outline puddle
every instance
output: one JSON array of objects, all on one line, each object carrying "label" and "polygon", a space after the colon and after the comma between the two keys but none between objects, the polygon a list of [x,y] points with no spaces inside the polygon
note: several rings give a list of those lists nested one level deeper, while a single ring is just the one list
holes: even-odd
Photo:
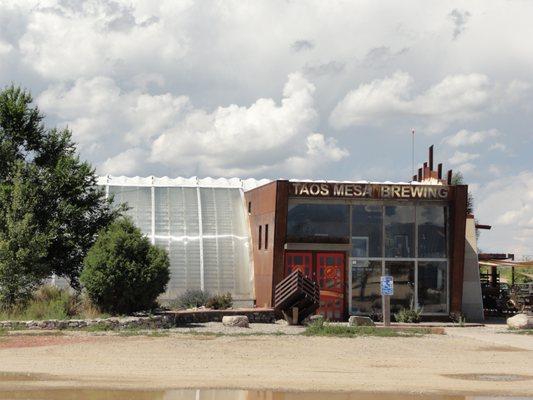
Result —
[{"label": "puddle", "polygon": [[[253,391],[237,390],[173,390],[159,391],[92,389],[62,389],[32,388],[23,390],[0,390],[0,399],[52,400],[90,400],[201,400],[469,400],[473,397],[464,396],[426,395],[379,394],[361,393],[293,392]],[[483,400],[500,400],[504,398],[483,396]],[[533,400],[533,398],[526,398],[522,397],[521,400]],[[513,399],[511,396],[505,399]]]},{"label": "puddle", "polygon": [[446,377],[465,380],[471,380],[493,382],[510,382],[532,380],[533,376],[526,375],[508,374],[447,374]]}]

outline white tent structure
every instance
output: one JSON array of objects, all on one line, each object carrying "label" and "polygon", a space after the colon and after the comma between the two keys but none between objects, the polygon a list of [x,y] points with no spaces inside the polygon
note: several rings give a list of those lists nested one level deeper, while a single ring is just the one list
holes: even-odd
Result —
[{"label": "white tent structure", "polygon": [[211,293],[231,293],[235,302],[241,305],[251,305],[253,301],[253,274],[248,217],[243,198],[243,191],[268,183],[268,180],[214,179],[151,177],[122,177],[107,176],[99,178],[98,185],[105,187],[107,196],[112,196],[116,204],[127,203],[129,207],[127,213],[152,243],[166,249],[169,253],[171,277],[166,292],[160,299],[167,300],[175,298],[189,288],[206,290]]}]

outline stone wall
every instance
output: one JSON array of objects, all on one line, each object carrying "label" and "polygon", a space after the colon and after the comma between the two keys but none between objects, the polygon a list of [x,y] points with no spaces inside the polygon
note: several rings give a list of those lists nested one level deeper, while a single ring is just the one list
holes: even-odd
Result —
[{"label": "stone wall", "polygon": [[121,318],[116,317],[100,319],[84,319],[25,321],[0,321],[0,329],[11,330],[21,330],[25,329],[34,330],[92,329],[112,330],[131,329],[166,329],[182,325],[197,323],[216,322],[221,322],[223,316],[242,315],[246,315],[251,323],[274,323],[276,319],[273,310],[244,309],[246,310],[200,310],[167,312],[152,316],[127,317]]}]

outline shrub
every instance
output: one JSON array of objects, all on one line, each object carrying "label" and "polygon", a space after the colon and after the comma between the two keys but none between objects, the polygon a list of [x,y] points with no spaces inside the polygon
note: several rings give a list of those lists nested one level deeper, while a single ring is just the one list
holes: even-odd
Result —
[{"label": "shrub", "polygon": [[81,281],[91,301],[103,311],[115,314],[127,314],[137,311],[146,310],[154,307],[156,299],[165,289],[170,277],[168,255],[165,250],[152,245],[149,241],[133,223],[128,219],[123,218],[113,223],[106,229],[101,231],[94,245],[89,251],[84,261],[85,266],[81,276]]},{"label": "shrub", "polygon": [[419,323],[421,320],[421,310],[410,309],[402,308],[399,312],[394,314],[395,319],[397,322],[408,323]]},{"label": "shrub", "polygon": [[185,309],[194,308],[205,306],[210,298],[208,291],[203,291],[199,289],[187,289],[184,293],[179,296],[173,301],[171,303],[171,308]]},{"label": "shrub", "polygon": [[206,307],[209,308],[217,310],[222,310],[227,309],[232,307],[233,303],[232,295],[228,292],[229,293],[215,295],[209,298],[206,303]]}]

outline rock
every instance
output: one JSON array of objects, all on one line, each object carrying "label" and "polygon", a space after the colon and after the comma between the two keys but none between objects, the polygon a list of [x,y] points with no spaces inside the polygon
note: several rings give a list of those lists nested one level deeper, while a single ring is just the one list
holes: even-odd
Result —
[{"label": "rock", "polygon": [[518,329],[533,329],[533,316],[529,316],[526,314],[518,314],[514,316],[507,319],[507,324],[509,328]]},{"label": "rock", "polygon": [[375,326],[375,325],[372,319],[368,317],[362,316],[350,316],[349,319],[349,326]]},{"label": "rock", "polygon": [[233,316],[223,316],[222,321],[223,325],[227,326],[238,327],[249,327],[249,321],[247,316],[241,315],[237,315]]},{"label": "rock", "polygon": [[283,325],[287,326],[288,324],[288,322],[286,320],[282,319],[278,320],[274,323],[278,325]]}]

